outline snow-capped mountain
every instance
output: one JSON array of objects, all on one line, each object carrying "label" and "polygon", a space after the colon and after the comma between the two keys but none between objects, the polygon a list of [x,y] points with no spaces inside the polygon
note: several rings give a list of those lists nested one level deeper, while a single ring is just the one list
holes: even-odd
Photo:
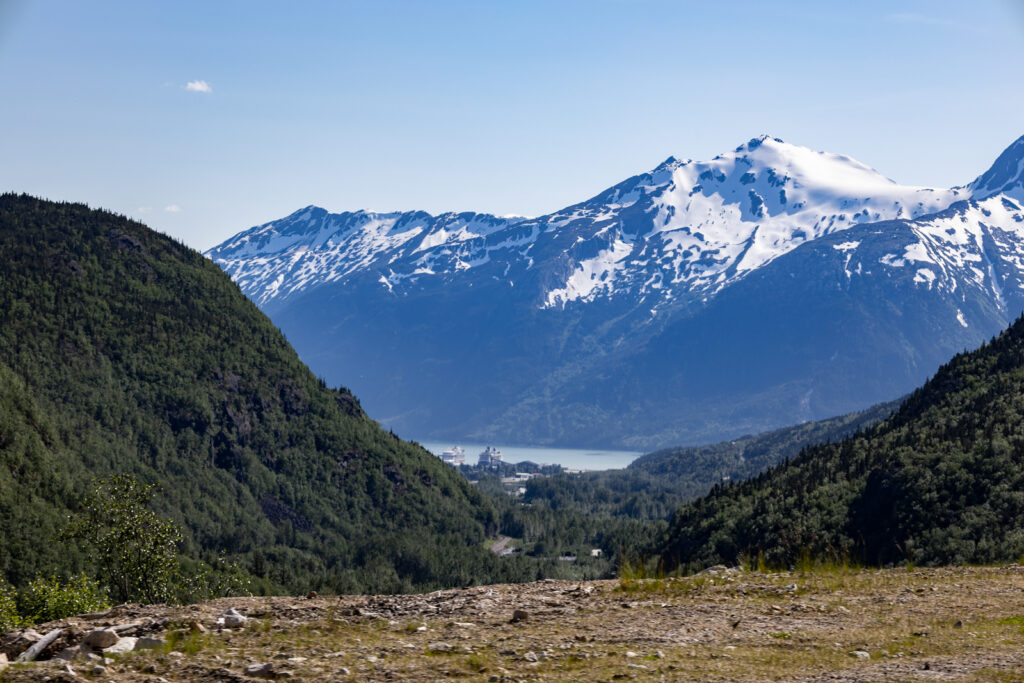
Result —
[{"label": "snow-capped mountain", "polygon": [[979,344],[1024,310],[1024,137],[1011,145],[988,171],[966,186],[948,189],[901,186],[857,161],[761,136],[707,162],[671,159],[582,203],[539,218],[503,218],[477,213],[330,213],[315,206],[240,233],[207,253],[280,325],[316,372],[353,388],[372,413],[413,436],[498,438],[507,442],[650,446],[716,438],[859,408],[909,390],[954,352]]},{"label": "snow-capped mountain", "polygon": [[537,219],[505,218],[473,213],[448,214],[360,212],[332,214],[311,205],[285,218],[243,232],[208,252],[259,305],[273,309],[279,301],[329,282],[343,282],[352,275],[376,274],[381,288],[400,292],[427,278],[456,279],[486,265],[514,287],[512,271],[554,261],[558,264],[539,296],[540,306],[551,307],[603,297],[648,295],[654,301],[670,301],[686,292],[707,295],[805,242],[861,223],[930,214],[970,195],[965,191],[901,186],[849,157],[820,153],[763,135],[707,163],[670,158],[649,173],[631,178],[585,202]]}]

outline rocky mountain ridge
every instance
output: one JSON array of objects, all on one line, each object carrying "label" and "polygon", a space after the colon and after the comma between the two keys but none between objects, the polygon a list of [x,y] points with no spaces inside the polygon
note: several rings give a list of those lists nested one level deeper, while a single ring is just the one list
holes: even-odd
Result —
[{"label": "rocky mountain ridge", "polygon": [[909,392],[955,352],[974,347],[1008,325],[1024,308],[1022,288],[1024,138],[1011,145],[988,171],[960,188],[942,189],[901,186],[848,157],[819,153],[762,135],[706,163],[672,158],[581,203],[541,218],[502,218],[481,214],[330,214],[314,207],[244,232],[207,252],[282,328],[317,373],[352,383],[370,412],[394,428],[417,437],[644,449],[714,441],[858,410]]},{"label": "rocky mountain ridge", "polygon": [[[848,157],[817,152],[762,135],[706,163],[670,158],[651,171],[629,179],[581,203],[540,218],[504,218],[478,213],[447,213],[435,216],[422,212],[380,213],[361,211],[333,214],[311,205],[283,219],[252,228],[213,248],[206,254],[225,269],[253,300],[270,311],[291,297],[327,283],[343,283],[369,272],[377,274],[380,287],[398,295],[430,277],[455,283],[483,271],[512,287],[524,281],[523,272],[537,269],[546,273],[536,294],[541,307],[563,307],[573,302],[629,296],[656,303],[712,294],[734,280],[807,241],[866,222],[913,218],[945,209],[955,201],[973,197],[971,188],[940,189],[902,186]],[[998,180],[990,177],[977,189],[985,188]]]}]

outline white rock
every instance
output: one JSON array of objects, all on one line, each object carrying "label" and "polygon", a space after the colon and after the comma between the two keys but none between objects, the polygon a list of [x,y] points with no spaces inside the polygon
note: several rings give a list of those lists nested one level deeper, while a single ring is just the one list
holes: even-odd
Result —
[{"label": "white rock", "polygon": [[138,638],[134,637],[122,637],[114,644],[104,649],[104,654],[122,654],[134,651],[136,649]]},{"label": "white rock", "polygon": [[276,676],[273,665],[269,663],[258,663],[247,666],[244,673],[249,676],[261,678],[272,678]]},{"label": "white rock", "polygon": [[869,659],[870,655],[869,652],[861,650],[857,650],[850,652],[850,655],[859,659]]},{"label": "white rock", "polygon": [[239,613],[232,608],[225,612],[221,619],[217,619],[220,624],[223,619],[223,626],[230,628],[236,628],[244,625],[247,621],[247,617]]}]

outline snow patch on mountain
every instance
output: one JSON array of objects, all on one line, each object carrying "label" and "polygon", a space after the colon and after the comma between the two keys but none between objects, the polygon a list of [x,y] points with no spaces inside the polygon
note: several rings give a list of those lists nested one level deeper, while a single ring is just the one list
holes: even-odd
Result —
[{"label": "snow patch on mountain", "polygon": [[625,260],[632,252],[632,246],[620,240],[616,240],[610,248],[600,252],[596,257],[582,261],[571,275],[563,288],[552,290],[547,293],[547,306],[553,306],[571,300],[592,301],[599,291],[611,289],[614,285],[616,273],[625,267]]},{"label": "snow patch on mountain", "polygon": [[[314,206],[240,233],[207,253],[262,307],[319,286],[365,276],[397,295],[437,278],[452,286],[472,286],[475,277],[504,282],[508,288],[525,281],[534,283],[528,293],[539,307],[554,308],[618,298],[645,301],[654,308],[670,302],[708,300],[730,284],[805,243],[867,223],[921,220],[919,243],[903,251],[874,257],[887,268],[914,266],[920,286],[953,286],[943,268],[978,269],[970,275],[996,283],[996,270],[990,274],[985,249],[994,249],[1000,258],[1020,258],[1001,245],[1018,240],[980,226],[1020,226],[1024,137],[1011,146],[988,172],[966,187],[942,189],[900,185],[850,157],[815,151],[763,135],[707,162],[670,158],[651,171],[629,179],[588,200],[546,216],[531,218],[469,213],[378,213],[362,211],[333,214]],[[857,255],[861,243],[849,240],[832,245],[847,254],[845,270],[848,278],[871,270]],[[950,219],[944,211],[962,203],[966,207]],[[540,269],[545,274],[530,281],[526,274]]]},{"label": "snow patch on mountain", "polygon": [[[915,220],[899,221],[897,225],[907,228],[914,239],[895,252],[888,251],[876,257],[867,257],[873,246],[868,242],[847,242],[831,246],[846,253],[844,270],[848,278],[861,273],[861,263],[870,258],[890,270],[912,269],[914,284],[930,290],[935,289],[952,293],[965,284],[980,289],[1003,311],[1007,310],[1006,288],[1024,290],[1024,208],[1000,195],[980,201],[959,202],[947,210]],[[895,228],[888,228],[888,233],[897,234]]]}]

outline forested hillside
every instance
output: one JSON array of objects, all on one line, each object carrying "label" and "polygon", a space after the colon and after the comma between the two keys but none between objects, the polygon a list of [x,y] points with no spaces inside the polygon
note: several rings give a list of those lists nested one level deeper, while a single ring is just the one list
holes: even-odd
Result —
[{"label": "forested hillside", "polygon": [[850,414],[814,422],[809,422],[764,433],[710,445],[668,448],[642,456],[623,469],[533,479],[527,483],[525,501],[533,505],[591,515],[654,520],[667,520],[679,506],[710,491],[715,485],[725,481],[747,479],[784,460],[795,456],[807,446],[838,441],[885,419],[897,409],[900,401],[893,401]]},{"label": "forested hillside", "polygon": [[122,472],[161,486],[156,511],[185,526],[185,552],[208,559],[224,552],[267,587],[303,593],[309,590],[402,592],[416,588],[535,577],[537,568],[519,560],[500,561],[482,548],[485,537],[497,530],[497,514],[488,499],[426,451],[378,428],[346,389],[330,389],[302,364],[283,336],[220,269],[196,252],[133,221],[77,204],[60,204],[24,196],[0,196],[0,481],[0,576],[20,586],[37,575],[92,570],[91,558],[59,538],[68,515],[74,512],[90,479]]},{"label": "forested hillside", "polygon": [[759,556],[770,565],[789,565],[802,556],[882,565],[907,561],[920,564],[982,563],[1015,560],[1024,555],[1024,319],[1018,319],[1008,330],[975,352],[959,354],[905,401],[895,416],[840,443],[810,447],[797,457],[749,481],[715,487],[711,494],[684,507],[676,514],[660,550],[666,568],[689,568]]}]

